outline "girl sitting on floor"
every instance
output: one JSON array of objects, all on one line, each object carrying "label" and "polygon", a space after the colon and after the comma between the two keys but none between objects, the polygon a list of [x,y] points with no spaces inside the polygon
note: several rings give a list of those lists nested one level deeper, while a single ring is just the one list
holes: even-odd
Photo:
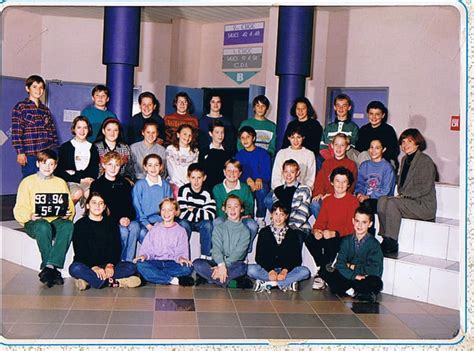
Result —
[{"label": "girl sitting on floor", "polygon": [[160,204],[160,214],[163,221],[155,223],[153,227],[145,237],[139,251],[139,256],[132,260],[137,263],[137,268],[139,272],[146,281],[156,284],[166,284],[186,286],[190,286],[194,285],[194,280],[191,276],[192,272],[192,263],[189,257],[189,251],[188,238],[185,229],[175,222],[175,218],[179,216],[179,206],[177,200],[170,198],[165,198]]}]

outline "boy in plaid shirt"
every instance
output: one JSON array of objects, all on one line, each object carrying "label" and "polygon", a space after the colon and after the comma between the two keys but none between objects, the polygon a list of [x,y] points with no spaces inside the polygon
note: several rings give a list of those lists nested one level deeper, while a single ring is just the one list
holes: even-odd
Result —
[{"label": "boy in plaid shirt", "polygon": [[24,177],[34,174],[38,171],[36,164],[36,157],[37,153],[44,150],[57,148],[58,144],[57,132],[55,128],[50,110],[40,100],[44,93],[45,89],[45,82],[41,76],[33,75],[26,79],[25,86],[28,96],[25,100],[18,102],[12,110],[12,144],[17,153],[17,161],[22,167],[22,173]]}]

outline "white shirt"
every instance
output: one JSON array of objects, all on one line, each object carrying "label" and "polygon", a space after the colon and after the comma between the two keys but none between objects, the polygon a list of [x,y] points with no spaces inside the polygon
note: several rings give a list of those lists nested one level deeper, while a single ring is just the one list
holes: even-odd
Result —
[{"label": "white shirt", "polygon": [[91,154],[90,150],[92,145],[90,142],[86,141],[82,142],[78,142],[76,139],[72,139],[71,142],[75,150],[74,155],[76,170],[79,171],[86,169],[89,164],[91,156]]}]

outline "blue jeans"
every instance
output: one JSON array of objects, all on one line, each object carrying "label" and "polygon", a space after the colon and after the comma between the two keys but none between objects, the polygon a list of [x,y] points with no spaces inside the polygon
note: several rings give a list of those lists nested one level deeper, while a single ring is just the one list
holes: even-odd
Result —
[{"label": "blue jeans", "polygon": [[192,267],[181,265],[174,261],[170,260],[150,260],[150,261],[137,262],[137,269],[138,271],[146,281],[156,284],[169,284],[171,280],[175,277],[190,276],[193,271]]},{"label": "blue jeans", "polygon": [[273,205],[273,194],[274,194],[273,190],[270,190],[267,195],[266,195],[264,200],[264,204],[267,210],[271,212],[271,209]]},{"label": "blue jeans", "polygon": [[[99,289],[104,287],[108,285],[108,280],[102,280],[98,278],[96,273],[92,271],[92,269],[86,265],[80,262],[73,262],[69,267],[69,272],[72,277],[78,279],[82,279],[88,282],[92,288]],[[136,273],[136,265],[131,262],[119,262],[114,268],[114,272],[113,279],[118,279],[130,277]]]},{"label": "blue jeans", "polygon": [[256,217],[260,218],[264,218],[266,214],[265,197],[266,197],[270,190],[269,185],[268,183],[262,182],[262,189],[258,190],[254,192],[256,201]]},{"label": "blue jeans", "polygon": [[[294,282],[298,282],[309,278],[311,274],[308,268],[303,266],[298,266],[289,272],[284,280],[278,281],[278,285],[280,289],[286,288]],[[269,281],[268,272],[258,264],[249,264],[247,273],[249,277],[260,280],[265,281]],[[280,273],[282,269],[280,268],[273,269],[278,273]]]},{"label": "blue jeans", "polygon": [[313,216],[314,216],[315,220],[317,219],[321,208],[321,205],[322,201],[311,201],[310,204],[310,211]]},{"label": "blue jeans", "polygon": [[[254,219],[250,218],[245,218],[243,219],[242,220],[243,224],[249,229],[250,233],[250,241],[248,251],[248,253],[252,252],[253,246],[253,241],[254,241],[257,234],[259,228],[257,223]],[[217,217],[213,222],[214,227],[219,224],[225,222],[226,219],[221,217]]]},{"label": "blue jeans", "polygon": [[212,221],[208,220],[202,220],[198,222],[191,222],[185,219],[182,219],[177,222],[186,230],[188,237],[188,242],[191,237],[192,231],[199,231],[200,237],[201,255],[211,256],[211,239],[212,235],[213,225]]},{"label": "blue jeans", "polygon": [[131,261],[135,258],[137,243],[140,233],[140,224],[136,221],[131,221],[127,228],[119,224],[122,246],[121,261]]},{"label": "blue jeans", "polygon": [[37,156],[33,155],[27,155],[27,163],[26,165],[21,167],[21,169],[23,177],[24,178],[30,175],[34,174],[38,172],[38,167],[36,166]]},{"label": "blue jeans", "polygon": [[228,287],[229,281],[245,275],[247,271],[247,264],[242,261],[238,261],[231,264],[227,266],[227,278],[223,284],[218,280],[212,279],[212,267],[218,266],[216,262],[202,259],[196,259],[193,263],[194,268],[197,274],[206,279],[208,283],[215,284],[221,287]]}]

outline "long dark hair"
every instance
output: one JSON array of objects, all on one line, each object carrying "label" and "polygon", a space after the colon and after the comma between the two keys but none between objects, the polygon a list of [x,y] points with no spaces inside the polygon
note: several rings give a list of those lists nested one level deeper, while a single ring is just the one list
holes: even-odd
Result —
[{"label": "long dark hair", "polygon": [[118,125],[119,130],[118,137],[115,143],[119,143],[123,144],[124,142],[123,135],[123,131],[122,127],[117,119],[112,117],[110,117],[105,119],[102,123],[99,131],[96,138],[95,142],[101,142],[105,140],[105,136],[103,132],[103,128],[104,130],[108,124],[114,123]]},{"label": "long dark hair", "polygon": [[89,207],[88,209],[87,204],[88,206],[93,197],[99,197],[103,200],[105,205],[105,209],[103,213],[104,214],[105,213],[108,217],[110,214],[110,212],[105,199],[99,192],[93,191],[95,192],[91,192],[86,200],[85,204],[85,208],[83,216],[86,217],[89,215]]}]

